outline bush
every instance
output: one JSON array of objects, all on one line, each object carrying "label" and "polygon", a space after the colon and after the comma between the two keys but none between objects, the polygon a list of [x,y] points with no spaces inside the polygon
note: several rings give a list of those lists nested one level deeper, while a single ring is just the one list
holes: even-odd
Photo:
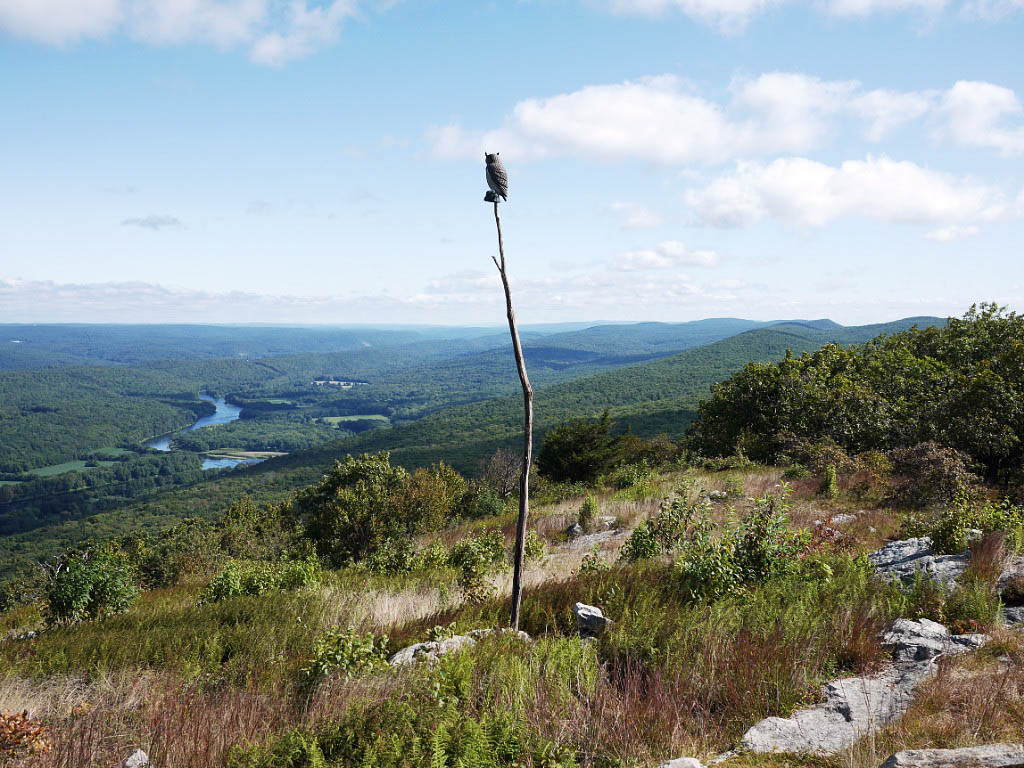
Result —
[{"label": "bush", "polygon": [[996,502],[974,503],[961,495],[953,505],[942,514],[937,523],[928,533],[937,552],[950,553],[960,553],[967,549],[974,531],[979,530],[984,534],[995,532],[1005,532],[1007,546],[1012,550],[1020,550],[1024,541],[1024,507],[1013,505],[1007,500]]},{"label": "bush", "polygon": [[585,532],[590,532],[595,530],[599,508],[597,503],[593,496],[588,495],[584,500],[580,508],[578,516],[578,522]]},{"label": "bush", "polygon": [[374,455],[350,456],[338,462],[319,484],[301,490],[292,502],[291,512],[304,526],[306,535],[314,542],[318,553],[338,565],[362,559],[388,538],[408,538],[420,532],[419,520],[405,518],[397,513],[408,476],[404,468],[391,466],[388,452],[382,452]]},{"label": "bush", "polygon": [[819,494],[828,499],[836,499],[839,495],[839,491],[838,476],[835,464],[830,464],[826,467]]},{"label": "bush", "polygon": [[387,665],[389,637],[370,634],[359,635],[351,628],[327,632],[316,640],[311,660],[303,672],[309,680],[316,681],[336,672],[340,672],[344,678],[349,678]]},{"label": "bush", "polygon": [[413,548],[411,540],[405,539],[397,541],[391,537],[383,541],[366,559],[363,564],[370,572],[386,575],[393,575],[409,572],[415,569],[420,563]]},{"label": "bush", "polygon": [[742,587],[763,582],[773,578],[800,572],[812,578],[828,576],[827,572],[819,568],[800,569],[801,559],[809,546],[809,537],[805,531],[795,532],[788,528],[788,488],[776,495],[767,494],[756,501],[754,508],[737,523],[729,521],[718,538],[712,534],[713,527],[706,506],[693,519],[676,564],[676,572],[685,600],[715,600],[735,592]]},{"label": "bush", "polygon": [[481,603],[492,597],[494,589],[488,580],[489,574],[499,565],[508,563],[502,535],[495,531],[471,538],[461,540],[453,547],[449,555],[449,563],[459,571],[459,584],[467,601],[473,603]]},{"label": "bush", "polygon": [[525,539],[524,546],[524,556],[527,561],[537,561],[543,559],[546,553],[546,546],[544,540],[538,535],[536,531],[529,531]]},{"label": "bush", "polygon": [[705,500],[697,504],[688,504],[684,497],[678,496],[662,503],[656,516],[640,523],[633,531],[620,552],[620,559],[625,562],[633,563],[654,557],[660,554],[670,554],[684,539],[688,528],[695,519],[706,514],[710,506]]},{"label": "bush", "polygon": [[69,624],[84,620],[104,618],[126,611],[139,594],[127,565],[120,559],[102,552],[87,552],[83,554],[73,554],[62,559],[48,578],[45,597],[46,601],[45,612],[47,625]]},{"label": "bush", "polygon": [[900,506],[919,508],[951,504],[959,497],[966,495],[979,478],[970,471],[970,459],[966,454],[931,441],[917,444],[911,448],[904,448],[888,451],[887,457],[891,463],[892,478],[889,501]]},{"label": "bush", "polygon": [[265,562],[232,561],[219,573],[214,577],[200,596],[200,604],[213,603],[226,599],[241,596],[259,596],[272,592],[293,590],[318,584],[322,578],[322,569],[319,562],[316,558],[311,557],[304,560],[293,561]]},{"label": "bush", "polygon": [[459,502],[457,508],[459,517],[470,520],[500,516],[506,512],[505,501],[496,493],[483,485],[474,483],[470,485],[467,491]]}]

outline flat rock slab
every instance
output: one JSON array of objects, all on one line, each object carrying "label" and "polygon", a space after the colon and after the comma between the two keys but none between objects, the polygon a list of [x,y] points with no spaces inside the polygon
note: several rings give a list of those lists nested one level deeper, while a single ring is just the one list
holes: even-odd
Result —
[{"label": "flat rock slab", "polygon": [[967,569],[969,558],[968,554],[954,555],[935,555],[930,537],[921,537],[890,542],[883,547],[869,554],[868,558],[880,576],[890,581],[912,582],[919,572],[946,587],[952,587],[959,576]]},{"label": "flat rock slab", "polygon": [[945,627],[924,618],[918,621],[898,620],[883,637],[883,641],[892,651],[894,663],[876,675],[840,679],[823,686],[824,703],[800,710],[787,718],[769,717],[756,724],[744,734],[740,745],[743,750],[764,753],[806,753],[822,755],[834,754],[852,745],[863,736],[900,717],[909,707],[914,689],[935,670],[935,659],[942,654],[957,654],[981,646],[986,638],[980,635],[950,636]]},{"label": "flat rock slab", "polygon": [[893,755],[882,764],[881,768],[1014,768],[1020,766],[1024,767],[1024,744],[991,744],[981,746],[953,749],[930,749],[902,751]]}]

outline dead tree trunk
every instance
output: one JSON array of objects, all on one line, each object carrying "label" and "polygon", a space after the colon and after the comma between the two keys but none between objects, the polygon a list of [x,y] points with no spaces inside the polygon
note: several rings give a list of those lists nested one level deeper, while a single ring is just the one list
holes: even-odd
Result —
[{"label": "dead tree trunk", "polygon": [[506,301],[508,322],[519,376],[523,392],[524,414],[524,430],[522,463],[519,486],[520,496],[516,535],[510,626],[517,631],[519,627],[519,618],[522,590],[522,580],[525,556],[525,541],[529,504],[529,475],[532,459],[533,391],[529,381],[514,312],[506,269],[502,232],[497,199],[494,200],[494,217],[496,222],[500,260],[492,257],[501,277]]}]

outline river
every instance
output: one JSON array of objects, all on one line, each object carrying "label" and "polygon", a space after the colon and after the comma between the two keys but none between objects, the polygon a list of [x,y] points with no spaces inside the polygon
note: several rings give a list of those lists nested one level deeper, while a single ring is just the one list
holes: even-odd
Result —
[{"label": "river", "polygon": [[[200,418],[192,425],[180,430],[165,434],[144,443],[145,446],[154,450],[166,452],[172,450],[171,441],[175,435],[204,427],[226,424],[239,419],[241,408],[228,403],[222,398],[217,398],[207,393],[200,393],[200,399],[213,403],[216,409],[214,413]],[[258,463],[262,459],[211,458],[203,456],[202,470],[236,467],[240,464],[249,464]]]}]

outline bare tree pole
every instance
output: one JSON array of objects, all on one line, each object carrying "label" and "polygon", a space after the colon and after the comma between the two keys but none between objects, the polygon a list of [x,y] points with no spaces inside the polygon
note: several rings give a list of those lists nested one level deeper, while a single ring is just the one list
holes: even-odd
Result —
[{"label": "bare tree pole", "polygon": [[533,391],[527,373],[513,307],[507,273],[497,195],[493,197],[494,215],[497,231],[500,260],[491,256],[501,277],[506,301],[508,322],[520,381],[522,386],[524,407],[524,431],[523,454],[519,486],[520,495],[517,525],[510,625],[514,630],[518,630],[525,554],[525,541],[529,504],[529,474],[532,458]]}]

